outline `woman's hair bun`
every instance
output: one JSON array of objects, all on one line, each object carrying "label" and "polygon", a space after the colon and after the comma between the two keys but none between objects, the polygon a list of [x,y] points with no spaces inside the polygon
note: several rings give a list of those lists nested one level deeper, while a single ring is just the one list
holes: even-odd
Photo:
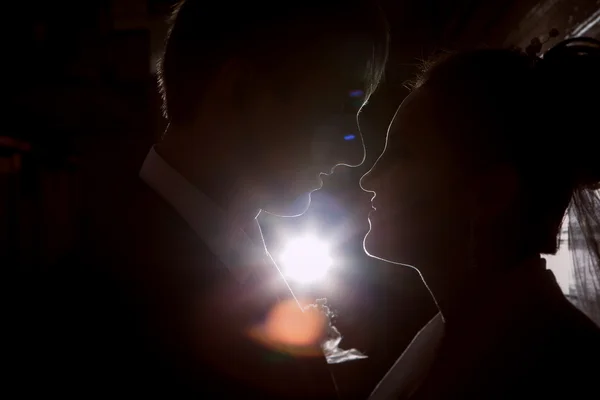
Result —
[{"label": "woman's hair bun", "polygon": [[544,94],[549,102],[548,118],[550,123],[560,126],[563,145],[566,161],[572,168],[573,177],[577,184],[588,186],[598,186],[600,182],[600,41],[590,38],[572,38],[563,41],[549,49],[535,67],[541,79]]}]

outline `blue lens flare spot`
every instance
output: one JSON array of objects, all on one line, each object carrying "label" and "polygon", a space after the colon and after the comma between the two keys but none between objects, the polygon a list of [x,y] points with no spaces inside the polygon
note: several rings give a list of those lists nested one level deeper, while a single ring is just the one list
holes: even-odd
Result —
[{"label": "blue lens flare spot", "polygon": [[364,100],[361,98],[357,98],[353,100],[352,105],[353,107],[358,109],[362,107],[364,103]]},{"label": "blue lens flare spot", "polygon": [[359,98],[364,96],[364,91],[362,90],[353,90],[349,92],[349,96],[353,98]]},{"label": "blue lens flare spot", "polygon": [[353,134],[349,134],[344,136],[344,140],[349,141],[353,140],[357,137]]}]

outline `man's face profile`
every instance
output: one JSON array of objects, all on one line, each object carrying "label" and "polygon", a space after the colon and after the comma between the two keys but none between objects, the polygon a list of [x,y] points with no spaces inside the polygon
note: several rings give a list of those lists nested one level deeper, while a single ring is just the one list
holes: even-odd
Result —
[{"label": "man's face profile", "polygon": [[[356,120],[356,115],[366,96],[380,79],[387,56],[387,36],[386,25],[377,7],[367,1],[360,1],[335,3],[312,1],[290,4],[271,16],[271,5],[250,3],[243,6],[244,13],[233,13],[231,22],[237,29],[213,30],[197,22],[208,13],[206,7],[223,12],[229,12],[228,7],[220,3],[186,2],[177,10],[159,70],[159,84],[172,131],[181,131],[182,147],[186,148],[191,131],[197,135],[189,141],[199,143],[199,154],[211,148],[205,158],[213,157],[225,180],[237,181],[233,185],[251,189],[248,199],[252,207],[283,216],[301,215],[310,203],[310,193],[322,186],[320,175],[330,173],[337,164],[360,165],[364,157],[364,148]],[[218,135],[212,146],[208,143],[209,133]],[[208,173],[218,175],[217,170]]]},{"label": "man's face profile", "polygon": [[361,70],[365,63],[361,52],[340,45],[333,49],[299,53],[286,65],[285,80],[268,80],[260,89],[261,107],[255,110],[253,132],[258,141],[252,146],[255,150],[256,171],[262,184],[263,202],[261,206],[267,212],[282,216],[295,216],[304,213],[310,204],[310,193],[322,186],[321,174],[330,174],[336,165],[343,164],[354,166],[361,164],[365,153],[362,140],[356,121],[356,115],[364,100],[364,94]]}]

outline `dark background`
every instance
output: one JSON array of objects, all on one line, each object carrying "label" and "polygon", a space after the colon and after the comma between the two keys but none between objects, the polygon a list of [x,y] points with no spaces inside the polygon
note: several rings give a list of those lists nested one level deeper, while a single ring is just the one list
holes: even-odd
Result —
[{"label": "dark background", "polygon": [[[53,2],[37,0],[3,5],[3,111],[0,133],[0,266],[20,270],[48,268],[75,243],[79,225],[85,222],[85,205],[119,194],[119,165],[139,166],[146,154],[138,148],[148,148],[165,130],[153,72],[166,30],[165,20],[173,1],[159,0],[72,0]],[[367,360],[331,366],[343,398],[365,398],[421,326],[432,316],[436,309],[415,272],[365,257],[361,242],[365,232],[368,197],[358,188],[358,178],[370,167],[383,148],[387,125],[400,101],[408,92],[402,85],[413,76],[420,61],[439,50],[456,50],[477,46],[526,46],[533,37],[547,34],[554,27],[564,36],[576,32],[600,10],[599,0],[383,0],[383,5],[390,22],[392,47],[385,85],[373,98],[361,119],[368,154],[364,166],[352,170],[341,166],[325,183],[324,189],[314,195],[312,208],[302,218],[286,219],[264,216],[261,221],[269,245],[276,250],[281,232],[294,232],[309,227],[335,239],[335,251],[343,254],[343,265],[315,294],[327,296],[339,315],[337,323],[344,336],[344,347],[355,347],[370,355]],[[585,36],[600,37],[600,22],[589,28]]]}]

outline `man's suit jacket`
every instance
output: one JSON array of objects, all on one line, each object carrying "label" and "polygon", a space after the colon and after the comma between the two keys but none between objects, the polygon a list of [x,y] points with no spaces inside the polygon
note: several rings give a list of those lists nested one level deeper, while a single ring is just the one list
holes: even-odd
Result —
[{"label": "man's suit jacket", "polygon": [[256,278],[241,286],[176,212],[133,173],[118,184],[108,187],[104,197],[91,200],[76,252],[55,268],[45,272],[37,282],[28,338],[30,350],[35,354],[31,369],[37,386],[41,391],[74,395],[84,398],[96,395],[175,398],[250,398],[273,399],[302,398],[337,398],[325,357],[293,357],[262,346],[248,335],[248,327],[261,320],[277,301],[277,295],[289,296],[289,293],[275,293]]}]

